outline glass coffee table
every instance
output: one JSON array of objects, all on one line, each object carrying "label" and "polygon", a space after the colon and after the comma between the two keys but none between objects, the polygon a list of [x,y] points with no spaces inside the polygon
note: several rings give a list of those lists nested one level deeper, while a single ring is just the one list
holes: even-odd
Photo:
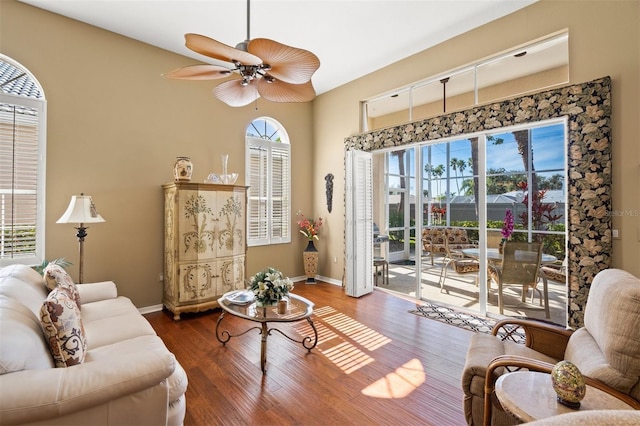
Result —
[{"label": "glass coffee table", "polygon": [[[216,339],[224,345],[233,337],[237,337],[245,334],[254,329],[259,330],[261,337],[261,369],[264,374],[266,369],[267,338],[274,330],[290,340],[300,344],[310,352],[318,343],[318,334],[311,316],[313,312],[314,304],[303,297],[289,293],[287,307],[284,313],[278,313],[278,306],[259,307],[248,295],[247,290],[237,290],[225,294],[217,300],[222,310],[216,324]],[[299,341],[276,328],[269,328],[268,323],[288,323],[306,320],[313,331],[313,336],[306,336]],[[220,327],[226,313],[260,324],[237,334],[232,334],[227,330],[221,330]]]}]

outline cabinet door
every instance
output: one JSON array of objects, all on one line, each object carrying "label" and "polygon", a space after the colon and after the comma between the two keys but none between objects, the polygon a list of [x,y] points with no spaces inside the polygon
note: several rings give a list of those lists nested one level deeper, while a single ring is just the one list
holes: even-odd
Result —
[{"label": "cabinet door", "polygon": [[179,224],[178,241],[178,257],[181,261],[194,262],[206,259],[216,258],[216,227],[217,223],[216,206],[216,191],[185,190],[179,192],[178,200],[179,206],[179,217],[176,218]]},{"label": "cabinet door", "polygon": [[199,263],[181,264],[179,268],[179,274],[178,278],[179,284],[179,302],[195,302],[214,299],[218,295],[216,287],[217,276],[216,271],[216,266],[215,262],[203,262]]},{"label": "cabinet door", "polygon": [[245,257],[244,256],[238,256],[221,259],[219,259],[217,263],[218,267],[217,278],[216,285],[217,283],[217,294],[221,295],[229,291],[245,288],[244,278],[244,272],[245,268],[244,263]]},{"label": "cabinet door", "polygon": [[218,257],[245,255],[245,197],[244,192],[234,191],[219,191],[217,194],[217,206],[218,210],[217,225],[217,251]]}]

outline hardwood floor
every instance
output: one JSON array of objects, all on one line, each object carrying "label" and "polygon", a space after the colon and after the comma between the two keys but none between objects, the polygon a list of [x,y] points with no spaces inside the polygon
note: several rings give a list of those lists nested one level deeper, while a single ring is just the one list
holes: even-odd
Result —
[{"label": "hardwood floor", "polygon": [[[188,378],[186,426],[237,425],[464,425],[460,379],[471,332],[407,313],[417,305],[414,300],[395,296],[378,290],[360,298],[347,297],[341,287],[325,283],[310,285],[296,283],[294,292],[315,302],[314,321],[319,333],[319,344],[309,353],[300,344],[290,341],[277,333],[269,335],[266,374],[260,372],[260,335],[254,330],[242,336],[233,338],[224,346],[215,339],[215,327],[221,310],[197,314],[183,314],[181,321],[174,321],[171,314],[165,311],[145,315],[187,372]],[[225,314],[223,325],[230,331],[238,333],[256,324]],[[290,324],[279,324],[278,328],[296,337],[306,335],[308,324],[304,321]]]}]

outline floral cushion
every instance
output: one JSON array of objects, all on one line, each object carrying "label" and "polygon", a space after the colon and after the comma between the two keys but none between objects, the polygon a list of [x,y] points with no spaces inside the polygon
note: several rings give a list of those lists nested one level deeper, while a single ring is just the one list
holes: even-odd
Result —
[{"label": "floral cushion", "polygon": [[446,253],[445,240],[445,233],[444,229],[440,228],[424,228],[422,232],[422,236],[423,246],[425,251],[431,251],[439,253]]},{"label": "floral cushion", "polygon": [[87,349],[87,342],[79,308],[69,289],[65,287],[56,287],[47,297],[40,311],[40,316],[44,334],[49,346],[56,367],[68,367],[74,365],[81,364],[84,360]]},{"label": "floral cushion", "polygon": [[68,288],[79,309],[81,309],[81,302],[79,293],[75,284],[64,268],[57,264],[49,263],[43,271],[44,281],[46,287],[51,291],[58,287]]}]

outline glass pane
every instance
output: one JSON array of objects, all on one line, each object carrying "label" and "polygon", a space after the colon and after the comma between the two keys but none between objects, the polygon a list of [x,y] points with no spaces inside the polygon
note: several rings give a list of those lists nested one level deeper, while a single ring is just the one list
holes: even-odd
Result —
[{"label": "glass pane", "polygon": [[446,95],[445,99],[446,101],[443,111],[447,112],[463,110],[475,104],[475,95],[474,91],[475,85],[475,71],[473,68],[468,70],[451,76],[445,84],[443,82],[443,95]]},{"label": "glass pane", "polygon": [[[523,157],[520,153],[520,147],[513,132],[493,134],[487,137],[486,150],[486,163],[487,173],[499,173],[504,174],[505,172],[512,173],[523,173],[525,169],[524,161]],[[526,139],[523,143],[525,152],[527,148]]]},{"label": "glass pane", "polygon": [[569,76],[568,33],[528,47],[513,54],[482,65],[477,66],[478,90],[478,102],[482,103],[514,96],[520,94],[568,82]]},{"label": "glass pane", "polygon": [[439,115],[443,112],[443,92],[442,85],[439,81],[434,81],[429,83],[413,88],[412,93],[412,100],[413,104],[412,117],[413,120],[419,120]]},{"label": "glass pane", "polygon": [[410,119],[409,113],[410,101],[409,89],[404,89],[389,96],[366,102],[366,114],[368,130],[373,130],[382,128],[401,123],[408,122]]}]

